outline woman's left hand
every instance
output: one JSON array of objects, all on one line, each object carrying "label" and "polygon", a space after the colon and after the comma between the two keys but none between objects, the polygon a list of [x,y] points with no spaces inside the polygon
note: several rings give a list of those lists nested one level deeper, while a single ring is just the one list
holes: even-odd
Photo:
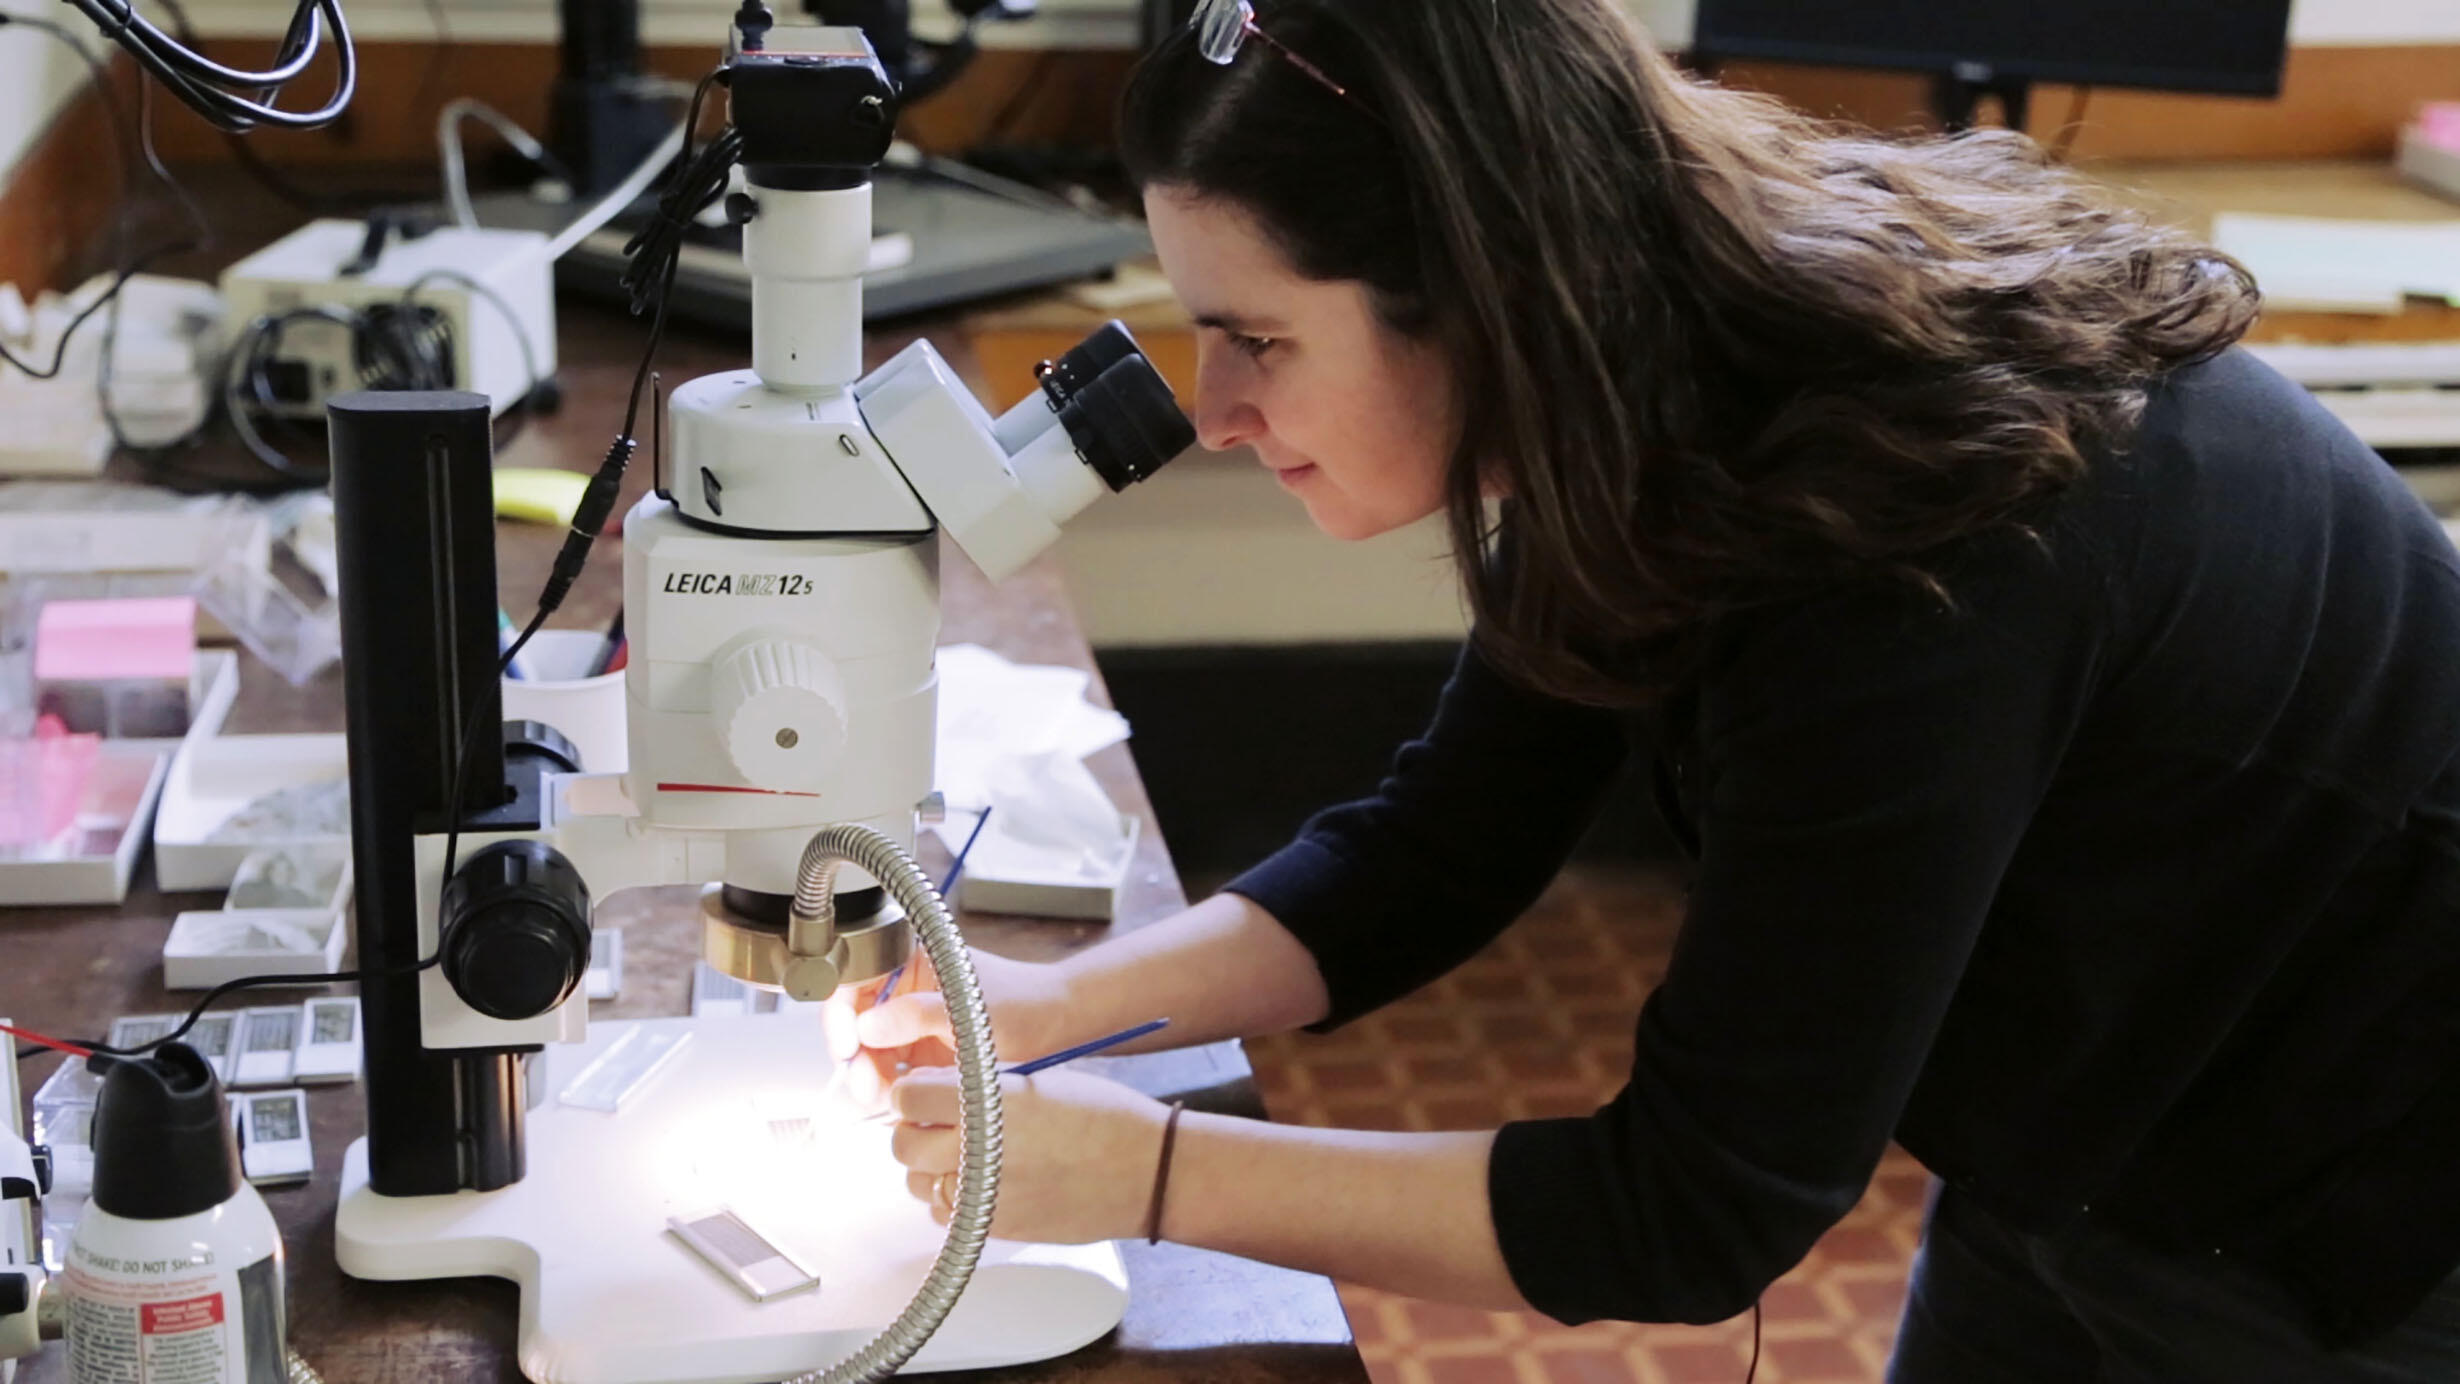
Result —
[{"label": "woman's left hand", "polygon": [[[1002,1238],[1057,1244],[1085,1243],[1143,1235],[1168,1107],[1121,1084],[1083,1073],[1052,1069],[1030,1077],[1001,1077],[1003,1162],[992,1234]],[[950,1219],[960,1148],[958,1074],[953,1068],[918,1069],[894,1085],[888,1103],[897,1118],[891,1152],[907,1169],[907,1188],[944,1225]]]}]

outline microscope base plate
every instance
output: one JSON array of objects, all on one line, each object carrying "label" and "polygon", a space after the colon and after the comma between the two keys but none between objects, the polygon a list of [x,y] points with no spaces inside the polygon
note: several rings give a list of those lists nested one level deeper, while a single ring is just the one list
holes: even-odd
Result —
[{"label": "microscope base plate", "polygon": [[[591,1024],[586,1043],[547,1048],[538,1080],[546,1098],[528,1117],[529,1176],[495,1192],[395,1198],[369,1191],[364,1139],[347,1153],[335,1235],[344,1272],[375,1281],[492,1275],[520,1284],[519,1366],[537,1384],[715,1384],[778,1379],[837,1362],[865,1344],[905,1306],[944,1239],[888,1154],[888,1125],[859,1119],[825,1092],[827,1061],[817,1023],[808,1012]],[[1104,1336],[1122,1320],[1128,1285],[1115,1245],[1049,1246],[993,1241],[948,1320],[906,1367],[906,1373],[1015,1365],[1062,1355]],[[666,1229],[669,1217],[692,1217],[728,1208],[821,1278],[818,1289],[756,1303]],[[590,1061],[634,1028],[689,1032],[689,1040],[612,1114],[564,1105],[556,1095]]]}]

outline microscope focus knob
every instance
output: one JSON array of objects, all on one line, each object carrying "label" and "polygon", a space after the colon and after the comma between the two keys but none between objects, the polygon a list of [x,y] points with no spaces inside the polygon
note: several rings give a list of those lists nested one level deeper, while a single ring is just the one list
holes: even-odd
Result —
[{"label": "microscope focus knob", "polygon": [[845,693],[842,677],[831,659],[806,645],[786,640],[764,640],[748,644],[728,656],[714,671],[712,692],[719,733],[737,769],[756,786],[786,791],[810,791],[826,778],[833,769],[846,738]]}]

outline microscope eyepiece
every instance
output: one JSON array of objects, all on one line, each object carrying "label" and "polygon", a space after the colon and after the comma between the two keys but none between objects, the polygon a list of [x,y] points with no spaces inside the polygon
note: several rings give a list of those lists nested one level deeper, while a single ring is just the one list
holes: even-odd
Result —
[{"label": "microscope eyepiece", "polygon": [[1040,383],[1054,410],[1058,410],[1080,389],[1123,360],[1142,354],[1139,347],[1123,323],[1113,318],[1039,372]]},{"label": "microscope eyepiece", "polygon": [[1061,422],[1079,453],[1113,493],[1145,479],[1195,443],[1195,428],[1178,407],[1169,385],[1142,355],[1131,352],[1076,388],[1057,410]]}]

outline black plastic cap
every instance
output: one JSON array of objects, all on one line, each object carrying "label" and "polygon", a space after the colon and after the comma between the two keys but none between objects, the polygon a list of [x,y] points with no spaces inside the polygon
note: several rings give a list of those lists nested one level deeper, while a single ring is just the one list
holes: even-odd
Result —
[{"label": "black plastic cap", "polygon": [[1140,348],[1122,322],[1113,318],[1053,362],[1039,376],[1040,382],[1054,409],[1062,407],[1077,391],[1122,361],[1141,354]]},{"label": "black plastic cap", "polygon": [[103,1079],[93,1120],[92,1204],[126,1220],[165,1220],[203,1213],[231,1199],[241,1186],[240,1154],[222,1086],[204,1059],[183,1043],[162,1044],[148,1056],[114,1060]]},{"label": "black plastic cap", "polygon": [[1195,428],[1178,406],[1169,385],[1141,354],[1130,354],[1078,388],[1057,412],[1078,452],[1114,493],[1145,479],[1195,443]]},{"label": "black plastic cap", "polygon": [[499,1020],[518,1021],[543,1015],[568,999],[585,976],[590,950],[590,905],[587,887],[570,861],[542,841],[520,840],[495,843],[477,852],[457,870],[441,901],[444,932],[442,970],[454,990],[477,1012]]},{"label": "black plastic cap", "polygon": [[536,721],[518,720],[503,722],[503,740],[507,761],[517,760],[525,756],[538,758],[566,772],[579,773],[584,767],[581,753],[571,741],[551,726]]},{"label": "black plastic cap", "polygon": [[756,52],[763,48],[765,36],[774,25],[774,19],[766,4],[759,0],[742,0],[732,21],[740,37],[740,46],[743,51]]}]

